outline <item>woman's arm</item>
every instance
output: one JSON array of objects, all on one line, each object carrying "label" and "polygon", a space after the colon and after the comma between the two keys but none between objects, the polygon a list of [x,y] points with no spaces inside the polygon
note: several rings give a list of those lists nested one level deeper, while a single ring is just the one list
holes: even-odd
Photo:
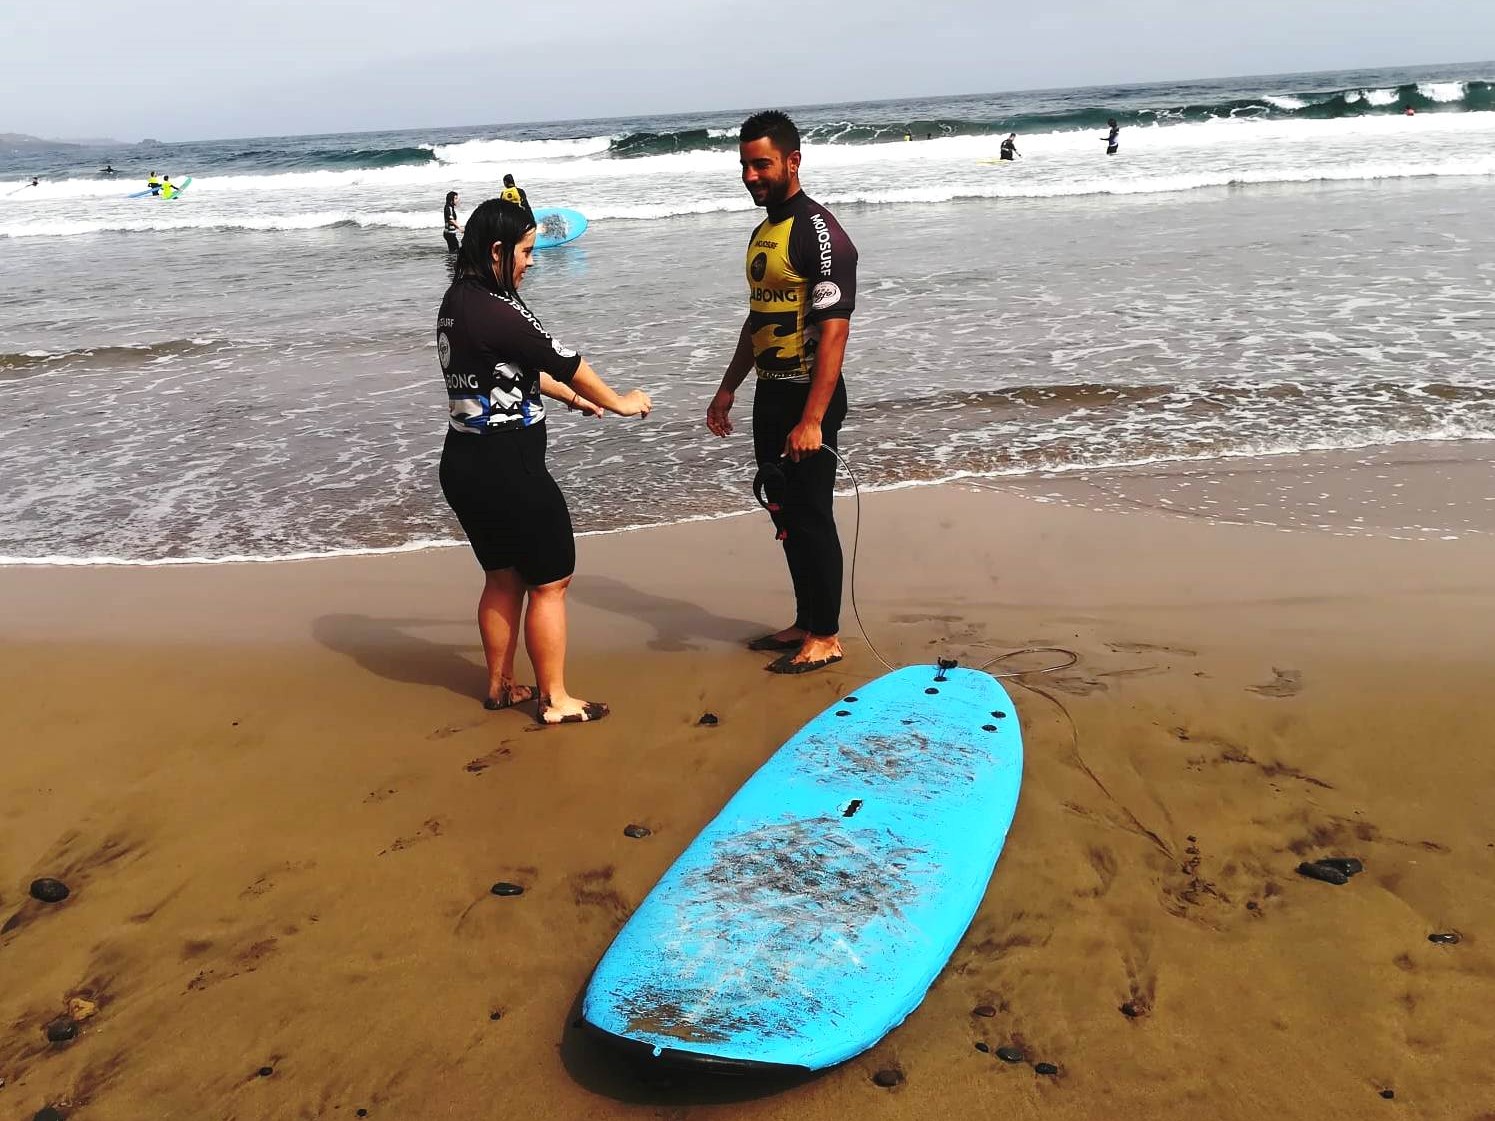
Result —
[{"label": "woman's arm", "polygon": [[564,403],[568,408],[577,410],[594,417],[601,417],[604,411],[602,407],[584,397],[570,386],[542,372],[539,381],[539,389],[542,395]]},{"label": "woman's arm", "polygon": [[652,408],[652,402],[648,394],[641,390],[635,389],[621,396],[608,386],[584,358],[570,381],[569,388],[582,398],[592,402],[604,409],[622,416],[647,416]]}]

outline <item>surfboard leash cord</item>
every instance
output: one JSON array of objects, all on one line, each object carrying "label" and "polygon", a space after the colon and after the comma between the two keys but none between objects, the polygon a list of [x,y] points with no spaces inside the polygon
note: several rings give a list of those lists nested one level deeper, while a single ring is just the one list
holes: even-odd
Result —
[{"label": "surfboard leash cord", "polygon": [[[1033,646],[1004,652],[973,668],[989,674],[999,680],[1016,680],[1022,685],[1022,678],[1033,675],[1054,673],[1074,665],[1079,661],[1079,654],[1066,648],[1054,646]],[[875,658],[889,671],[896,669],[876,648],[860,615],[856,593],[856,572],[862,516],[860,482],[854,470],[837,448],[825,445],[833,453],[852,481],[856,514],[856,526],[854,532],[849,575],[849,597],[854,618],[863,639]],[[995,664],[1017,656],[1037,653],[1055,653],[1063,656],[1064,660],[1037,668],[994,672],[989,668]]]}]

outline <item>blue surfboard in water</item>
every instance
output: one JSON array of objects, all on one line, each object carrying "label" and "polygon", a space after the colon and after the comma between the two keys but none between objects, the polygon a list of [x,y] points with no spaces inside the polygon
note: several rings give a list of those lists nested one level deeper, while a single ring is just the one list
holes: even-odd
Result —
[{"label": "blue surfboard in water", "polygon": [[888,673],[840,700],[804,726],[756,772],[674,863],[624,926],[597,966],[583,1000],[583,1022],[592,1033],[646,1061],[740,1073],[814,1071],[845,1061],[872,1046],[914,1011],[962,938],[981,903],[1016,809],[1022,773],[1021,735],[1014,707],[1001,683],[982,671],[915,666]]},{"label": "blue surfboard in water", "polygon": [[551,248],[571,241],[581,236],[589,225],[587,218],[578,211],[564,208],[544,207],[532,211],[537,225],[536,248]]}]

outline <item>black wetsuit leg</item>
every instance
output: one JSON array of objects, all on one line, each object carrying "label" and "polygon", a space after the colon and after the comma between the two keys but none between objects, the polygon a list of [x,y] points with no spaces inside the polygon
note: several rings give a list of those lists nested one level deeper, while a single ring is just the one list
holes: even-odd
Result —
[{"label": "black wetsuit leg", "polygon": [[448,251],[452,253],[456,253],[460,251],[460,245],[456,234],[450,231],[445,231],[444,234]]},{"label": "black wetsuit leg", "polygon": [[[783,546],[796,598],[795,626],[817,636],[837,635],[843,583],[843,555],[834,519],[833,496],[838,462],[833,452],[824,450],[798,463],[782,462],[785,482],[781,494],[773,496],[783,507],[780,517],[785,533]],[[789,432],[800,422],[810,386],[759,380],[754,396],[753,425],[755,456],[760,466],[779,462]],[[839,380],[821,425],[823,443],[829,448],[838,447],[838,435],[848,409],[845,383]]]}]

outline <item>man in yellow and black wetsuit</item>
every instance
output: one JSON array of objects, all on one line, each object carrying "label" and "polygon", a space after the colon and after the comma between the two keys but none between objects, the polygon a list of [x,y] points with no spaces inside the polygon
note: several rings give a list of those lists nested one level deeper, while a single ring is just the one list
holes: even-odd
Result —
[{"label": "man in yellow and black wetsuit", "polygon": [[148,179],[147,186],[153,195],[159,195],[161,187],[161,179],[156,171],[152,171]]},{"label": "man in yellow and black wetsuit", "polygon": [[503,178],[504,189],[499,196],[506,201],[522,206],[533,220],[533,212],[524,189],[517,186],[513,174],[505,174]]},{"label": "man in yellow and black wetsuit", "polygon": [[841,370],[856,293],[857,250],[830,212],[804,194],[799,185],[800,139],[796,125],[782,112],[768,111],[749,118],[741,128],[739,149],[743,183],[767,215],[750,236],[745,264],[750,307],[735,352],[707,412],[707,428],[720,437],[733,431],[729,416],[736,390],[752,369],[758,373],[753,406],[754,451],[760,475],[778,526],[795,593],[796,613],[793,625],[750,642],[750,648],[785,652],[767,668],[778,673],[804,673],[840,661],[844,655],[838,638],[843,560],[832,505],[837,459],[834,450],[848,407]]}]

